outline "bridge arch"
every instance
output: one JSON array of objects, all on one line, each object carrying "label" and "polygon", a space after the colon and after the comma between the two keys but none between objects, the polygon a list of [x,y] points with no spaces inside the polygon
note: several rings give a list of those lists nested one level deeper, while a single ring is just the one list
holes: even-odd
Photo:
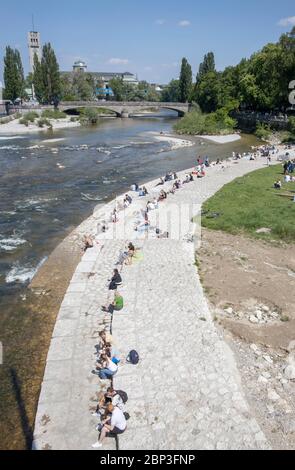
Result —
[{"label": "bridge arch", "polygon": [[169,106],[161,106],[161,109],[166,109],[174,111],[178,114],[179,117],[183,117],[186,113],[185,111],[178,109],[180,108]]},{"label": "bridge arch", "polygon": [[68,106],[70,107],[64,106],[60,106],[59,109],[69,115],[78,115],[80,114],[79,109],[80,111],[84,108],[103,109],[106,111],[108,111],[117,117],[121,117],[121,111],[113,109],[111,108],[113,107],[95,105],[97,106]]}]

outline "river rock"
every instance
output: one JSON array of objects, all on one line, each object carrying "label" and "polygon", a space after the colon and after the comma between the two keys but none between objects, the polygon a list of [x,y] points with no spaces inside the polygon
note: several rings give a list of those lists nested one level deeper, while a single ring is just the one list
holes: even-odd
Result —
[{"label": "river rock", "polygon": [[256,310],[255,315],[260,322],[262,319],[262,312],[260,310]]},{"label": "river rock", "polygon": [[264,372],[263,371],[262,376],[267,379],[271,379],[271,374],[268,372]]},{"label": "river rock", "polygon": [[263,355],[264,360],[270,364],[273,364],[273,361],[270,356],[266,355]]},{"label": "river rock", "polygon": [[233,313],[233,309],[229,307],[230,308],[228,308],[224,311],[230,315],[234,314]]},{"label": "river rock", "polygon": [[294,349],[295,351],[295,340],[294,340],[290,342],[287,348],[287,350],[290,354]]},{"label": "river rock", "polygon": [[251,315],[249,319],[250,322],[254,324],[257,324],[259,321],[257,317],[253,315]]},{"label": "river rock", "polygon": [[271,390],[268,391],[268,399],[274,402],[278,401],[280,398],[280,397],[276,392],[276,391],[271,389]]},{"label": "river rock", "polygon": [[289,380],[294,380],[295,378],[295,366],[291,365],[290,365],[286,367],[284,371],[285,377]]},{"label": "river rock", "polygon": [[288,434],[295,433],[295,420],[293,419],[285,418],[283,422],[281,423],[285,434]]},{"label": "river rock", "polygon": [[251,344],[250,349],[254,351],[255,352],[259,351],[259,349],[257,345],[255,344]]}]

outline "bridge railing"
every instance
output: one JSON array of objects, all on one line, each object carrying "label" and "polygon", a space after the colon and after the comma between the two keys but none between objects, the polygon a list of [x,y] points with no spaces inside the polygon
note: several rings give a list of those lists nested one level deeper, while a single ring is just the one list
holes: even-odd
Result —
[{"label": "bridge railing", "polygon": [[118,107],[127,106],[133,107],[136,106],[141,107],[145,106],[158,107],[168,107],[189,108],[189,103],[165,102],[160,102],[138,101],[114,101],[108,100],[110,101],[92,101],[88,102],[84,101],[65,102],[61,101],[58,106],[77,107],[97,106],[106,107],[110,107],[114,106]]}]

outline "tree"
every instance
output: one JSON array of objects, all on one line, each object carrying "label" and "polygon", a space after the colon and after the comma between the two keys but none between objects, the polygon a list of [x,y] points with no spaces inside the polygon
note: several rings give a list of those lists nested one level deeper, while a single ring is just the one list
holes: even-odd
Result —
[{"label": "tree", "polygon": [[36,60],[36,54],[34,60],[34,82],[36,93],[37,98],[41,103],[46,104],[56,103],[60,99],[61,93],[61,82],[58,63],[53,49],[50,43],[44,45],[42,52],[42,59],[40,65],[38,58]]},{"label": "tree", "polygon": [[205,75],[210,72],[214,72],[216,71],[215,66],[215,60],[214,53],[212,52],[208,52],[204,57],[203,61],[200,65],[199,67],[199,71],[197,77],[197,82],[200,81],[203,77]]},{"label": "tree", "polygon": [[110,80],[109,85],[112,90],[114,94],[114,97],[116,101],[123,101],[125,96],[125,92],[123,80],[122,78],[115,78]]},{"label": "tree", "polygon": [[185,103],[186,102],[187,102],[190,96],[192,88],[192,69],[186,58],[183,58],[182,61],[180,76],[179,80],[180,94],[180,101]]},{"label": "tree", "polygon": [[212,71],[205,74],[200,81],[196,84],[193,96],[194,96],[194,100],[198,103],[202,111],[206,113],[210,113],[216,111],[218,107],[218,101],[220,93],[220,76],[216,71]]},{"label": "tree", "polygon": [[5,99],[13,101],[19,98],[24,98],[25,92],[25,84],[23,68],[20,54],[18,50],[14,50],[9,46],[7,46],[5,55],[4,60],[4,71],[5,93]]},{"label": "tree", "polygon": [[64,101],[76,101],[79,99],[77,95],[76,96],[75,91],[73,88],[73,82],[71,76],[71,75],[66,73],[61,75],[61,100]]},{"label": "tree", "polygon": [[162,96],[161,101],[166,102],[180,102],[181,98],[180,97],[180,85],[179,80],[172,79],[170,82],[164,89],[162,93]]},{"label": "tree", "polygon": [[142,100],[143,95],[144,94],[139,91],[138,93],[138,88],[134,85],[129,84],[124,82],[122,78],[115,78],[111,80],[110,79],[109,85],[113,92],[114,93],[114,97],[116,101],[131,101]]},{"label": "tree", "polygon": [[143,101],[154,102],[156,102],[160,100],[160,98],[159,94],[155,89],[155,88],[145,81],[140,81],[138,85],[137,89],[141,96]]},{"label": "tree", "polygon": [[35,95],[38,101],[38,102],[42,103],[44,102],[45,90],[45,86],[43,78],[43,71],[42,66],[36,53],[35,52],[34,59],[34,66],[33,79],[33,83]]},{"label": "tree", "polygon": [[78,100],[87,101],[91,101],[94,99],[95,93],[95,85],[94,80],[91,74],[87,73],[81,71],[81,72],[74,72],[72,91],[74,95],[76,95]]}]

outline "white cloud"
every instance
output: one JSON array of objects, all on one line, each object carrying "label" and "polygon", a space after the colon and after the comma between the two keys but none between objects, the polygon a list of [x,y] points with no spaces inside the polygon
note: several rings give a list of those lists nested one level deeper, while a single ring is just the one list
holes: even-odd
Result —
[{"label": "white cloud", "polygon": [[179,22],[178,25],[182,27],[187,27],[191,25],[191,22],[187,20],[183,20]]},{"label": "white cloud", "polygon": [[127,59],[115,58],[111,58],[108,60],[108,64],[117,65],[125,65],[129,64],[129,60]]},{"label": "white cloud", "polygon": [[155,22],[155,24],[159,25],[163,25],[166,21],[165,19],[157,19]]},{"label": "white cloud", "polygon": [[281,26],[285,27],[290,26],[295,26],[295,16],[291,16],[293,17],[289,17],[281,19],[278,24]]}]

